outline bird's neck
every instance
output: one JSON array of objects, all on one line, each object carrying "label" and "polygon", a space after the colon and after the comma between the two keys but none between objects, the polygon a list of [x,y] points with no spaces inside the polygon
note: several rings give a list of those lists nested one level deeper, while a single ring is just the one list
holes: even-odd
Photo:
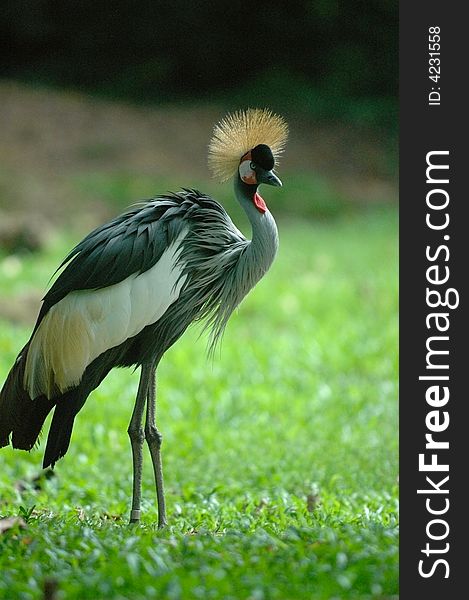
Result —
[{"label": "bird's neck", "polygon": [[245,253],[245,258],[252,273],[251,274],[256,281],[260,279],[270,267],[274,259],[278,249],[278,231],[275,221],[268,208],[264,212],[259,209],[254,202],[254,197],[257,192],[258,186],[245,184],[238,176],[235,180],[235,193],[237,198],[244,210],[251,224],[252,232],[252,238],[247,247]]}]

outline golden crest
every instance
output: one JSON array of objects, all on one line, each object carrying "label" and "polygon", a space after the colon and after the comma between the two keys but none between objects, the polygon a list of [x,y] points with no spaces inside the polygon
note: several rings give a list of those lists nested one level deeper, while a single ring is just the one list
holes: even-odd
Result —
[{"label": "golden crest", "polygon": [[208,162],[213,176],[221,182],[227,181],[235,174],[242,156],[259,144],[266,144],[272,151],[276,163],[284,148],[288,135],[288,126],[283,118],[267,109],[250,109],[243,111],[237,111],[224,117],[215,127],[209,146]]}]

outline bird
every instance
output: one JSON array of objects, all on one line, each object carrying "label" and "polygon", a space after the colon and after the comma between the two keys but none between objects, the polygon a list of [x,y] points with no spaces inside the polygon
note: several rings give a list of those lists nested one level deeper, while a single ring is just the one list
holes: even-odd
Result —
[{"label": "bird", "polygon": [[161,453],[162,436],[156,424],[156,370],[164,354],[194,322],[202,321],[209,331],[208,350],[213,353],[234,310],[269,269],[276,255],[279,241],[276,223],[258,189],[260,185],[282,186],[275,167],[287,141],[288,126],[283,117],[266,108],[249,108],[229,113],[215,125],[208,147],[208,164],[214,178],[221,183],[233,180],[235,197],[245,211],[251,226],[251,239],[247,239],[235,225],[222,205],[211,197],[192,188],[182,188],[130,206],[127,211],[95,229],[70,251],[58,268],[43,299],[31,337],[19,353],[0,392],[0,448],[10,445],[28,451],[37,445],[45,419],[54,410],[43,458],[43,468],[51,467],[68,452],[74,420],[90,394],[115,367],[140,368],[139,384],[128,430],[132,455],[133,475],[130,523],[140,523],[141,513],[143,446],[147,443],[154,471],[159,529],[167,525]]}]

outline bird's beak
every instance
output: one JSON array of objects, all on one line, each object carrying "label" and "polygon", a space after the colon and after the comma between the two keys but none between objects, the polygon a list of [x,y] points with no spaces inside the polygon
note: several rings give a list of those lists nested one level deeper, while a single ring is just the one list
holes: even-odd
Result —
[{"label": "bird's beak", "polygon": [[257,174],[257,179],[258,183],[265,183],[265,184],[277,187],[281,187],[282,183],[280,179],[274,174],[272,170],[268,171],[265,170]]}]

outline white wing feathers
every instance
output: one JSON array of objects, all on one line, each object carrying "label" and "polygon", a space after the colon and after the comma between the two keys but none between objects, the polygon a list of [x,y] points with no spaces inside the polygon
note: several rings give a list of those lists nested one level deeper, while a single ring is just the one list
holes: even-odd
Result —
[{"label": "white wing feathers", "polygon": [[187,233],[186,229],[164,252],[156,264],[142,274],[133,274],[117,284],[94,290],[80,290],[71,292],[56,304],[51,307],[35,332],[30,344],[26,361],[24,381],[25,387],[32,399],[42,395],[51,398],[56,388],[62,392],[79,384],[86,367],[103,352],[124,342],[161,318],[171,304],[177,300],[185,280],[182,275],[183,267],[178,260],[181,250],[180,243]]}]

